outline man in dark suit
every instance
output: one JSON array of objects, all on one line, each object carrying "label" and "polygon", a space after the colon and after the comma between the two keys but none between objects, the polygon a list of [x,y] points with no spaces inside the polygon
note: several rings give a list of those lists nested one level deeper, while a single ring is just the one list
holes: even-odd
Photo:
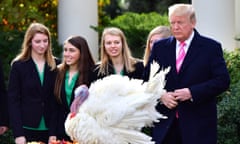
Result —
[{"label": "man in dark suit", "polygon": [[[158,144],[217,144],[217,120],[216,97],[223,92],[228,89],[230,83],[230,79],[223,56],[221,44],[209,38],[200,35],[195,28],[196,22],[195,13],[191,4],[176,4],[169,7],[169,18],[171,29],[173,36],[169,38],[161,40],[155,43],[153,47],[149,62],[146,67],[145,78],[146,81],[149,74],[150,63],[156,61],[160,64],[161,68],[172,67],[166,78],[166,83],[165,87],[167,92],[160,97],[160,102],[157,107],[157,110],[168,117],[168,119],[160,120],[160,123],[155,123],[152,131],[153,140]],[[176,67],[179,57],[183,60],[179,63],[180,71]],[[184,54],[179,54],[181,48]]]}]

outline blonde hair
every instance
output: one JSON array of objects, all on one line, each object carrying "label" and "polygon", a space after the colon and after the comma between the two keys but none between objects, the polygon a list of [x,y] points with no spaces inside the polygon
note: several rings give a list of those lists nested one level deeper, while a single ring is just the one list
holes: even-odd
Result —
[{"label": "blonde hair", "polygon": [[167,26],[158,26],[156,27],[150,31],[149,35],[148,35],[146,44],[144,56],[143,59],[144,65],[145,67],[147,63],[151,52],[150,44],[150,40],[153,35],[160,34],[162,35],[162,38],[166,38],[170,36],[171,36],[171,31],[169,27]]},{"label": "blonde hair", "polygon": [[129,46],[128,46],[126,38],[123,32],[123,31],[118,28],[114,27],[107,27],[109,28],[105,28],[102,33],[101,40],[100,48],[101,50],[101,56],[100,60],[101,62],[99,66],[99,70],[98,75],[102,74],[103,75],[107,75],[109,74],[108,67],[109,61],[111,61],[111,60],[105,49],[104,45],[105,41],[105,36],[109,34],[111,35],[118,36],[121,38],[123,48],[122,49],[122,53],[124,66],[127,72],[131,72],[135,70],[134,65],[136,62],[136,60],[132,57]]},{"label": "blonde hair", "polygon": [[13,59],[12,63],[19,60],[24,61],[29,60],[31,58],[31,54],[32,46],[31,42],[35,34],[38,33],[45,34],[48,38],[49,44],[46,52],[45,53],[45,58],[47,62],[47,64],[51,67],[51,71],[52,70],[56,68],[56,63],[52,54],[51,41],[51,36],[48,28],[44,25],[40,23],[32,23],[30,25],[26,31],[22,45],[21,50],[21,52]]},{"label": "blonde hair", "polygon": [[169,11],[168,14],[169,19],[172,15],[178,16],[189,15],[189,19],[194,22],[196,22],[196,18],[195,11],[192,5],[190,4],[183,4],[179,3],[181,4],[175,4],[169,7],[168,10]]}]

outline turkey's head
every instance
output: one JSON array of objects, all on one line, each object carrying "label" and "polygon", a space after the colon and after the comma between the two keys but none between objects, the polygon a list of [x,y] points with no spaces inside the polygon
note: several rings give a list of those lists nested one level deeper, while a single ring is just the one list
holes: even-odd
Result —
[{"label": "turkey's head", "polygon": [[87,99],[89,94],[88,87],[85,85],[80,85],[80,86],[76,88],[74,92],[75,96],[75,97],[71,105],[70,109],[71,113],[76,113],[83,102]]}]

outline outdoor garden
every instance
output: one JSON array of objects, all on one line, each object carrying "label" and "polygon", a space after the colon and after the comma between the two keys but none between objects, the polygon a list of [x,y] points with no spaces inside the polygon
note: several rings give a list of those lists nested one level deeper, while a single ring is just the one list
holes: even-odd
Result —
[{"label": "outdoor garden", "polygon": [[[35,21],[43,23],[48,26],[52,34],[52,44],[54,56],[61,57],[62,47],[58,44],[57,37],[57,7],[58,1],[54,0],[50,1],[44,0],[33,1],[29,0],[1,0],[0,3],[0,58],[3,63],[3,67],[5,76],[6,87],[7,86],[11,60],[15,57],[18,52],[19,52],[26,28],[28,27],[30,23]],[[99,25],[92,28],[100,33],[105,26],[115,26],[121,28],[125,33],[132,52],[135,57],[142,58],[148,33],[149,33],[151,29],[158,25],[169,25],[167,15],[167,6],[177,1],[171,1],[163,0],[159,2],[155,0],[148,2],[148,0],[129,0],[130,2],[128,8],[124,7],[122,0],[98,0]],[[240,65],[240,53],[239,48],[236,47],[234,51],[226,51],[224,47],[224,55],[231,78],[230,88],[222,94],[218,96],[217,102],[218,110],[218,144],[240,144]],[[0,137],[0,144],[13,144],[14,140],[10,129],[9,131]],[[189,2],[183,0],[180,2]]]}]

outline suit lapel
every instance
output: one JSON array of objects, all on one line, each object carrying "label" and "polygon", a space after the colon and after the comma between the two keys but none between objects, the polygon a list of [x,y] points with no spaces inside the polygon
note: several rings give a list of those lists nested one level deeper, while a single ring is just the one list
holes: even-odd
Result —
[{"label": "suit lapel", "polygon": [[65,82],[63,82],[63,85],[61,89],[61,98],[63,105],[65,108],[65,109],[70,110],[71,103],[72,103],[75,97],[74,92],[74,90],[78,87],[77,82],[75,84],[72,92],[71,95],[70,105],[68,105],[66,92],[65,89]]},{"label": "suit lapel", "polygon": [[171,51],[169,52],[170,56],[169,54],[171,68],[176,72],[176,39],[172,39],[172,40],[169,50]]},{"label": "suit lapel", "polygon": [[37,81],[37,84],[39,92],[41,92],[41,88],[42,88],[41,82],[38,71],[36,65],[33,60],[32,57],[29,62],[29,64],[31,67],[32,71],[32,75],[35,76],[34,80]]},{"label": "suit lapel", "polygon": [[177,79],[176,63],[176,39],[172,37],[170,40],[169,54],[168,59],[169,57],[169,62],[172,70],[170,71],[172,71],[172,75],[175,80]]}]

